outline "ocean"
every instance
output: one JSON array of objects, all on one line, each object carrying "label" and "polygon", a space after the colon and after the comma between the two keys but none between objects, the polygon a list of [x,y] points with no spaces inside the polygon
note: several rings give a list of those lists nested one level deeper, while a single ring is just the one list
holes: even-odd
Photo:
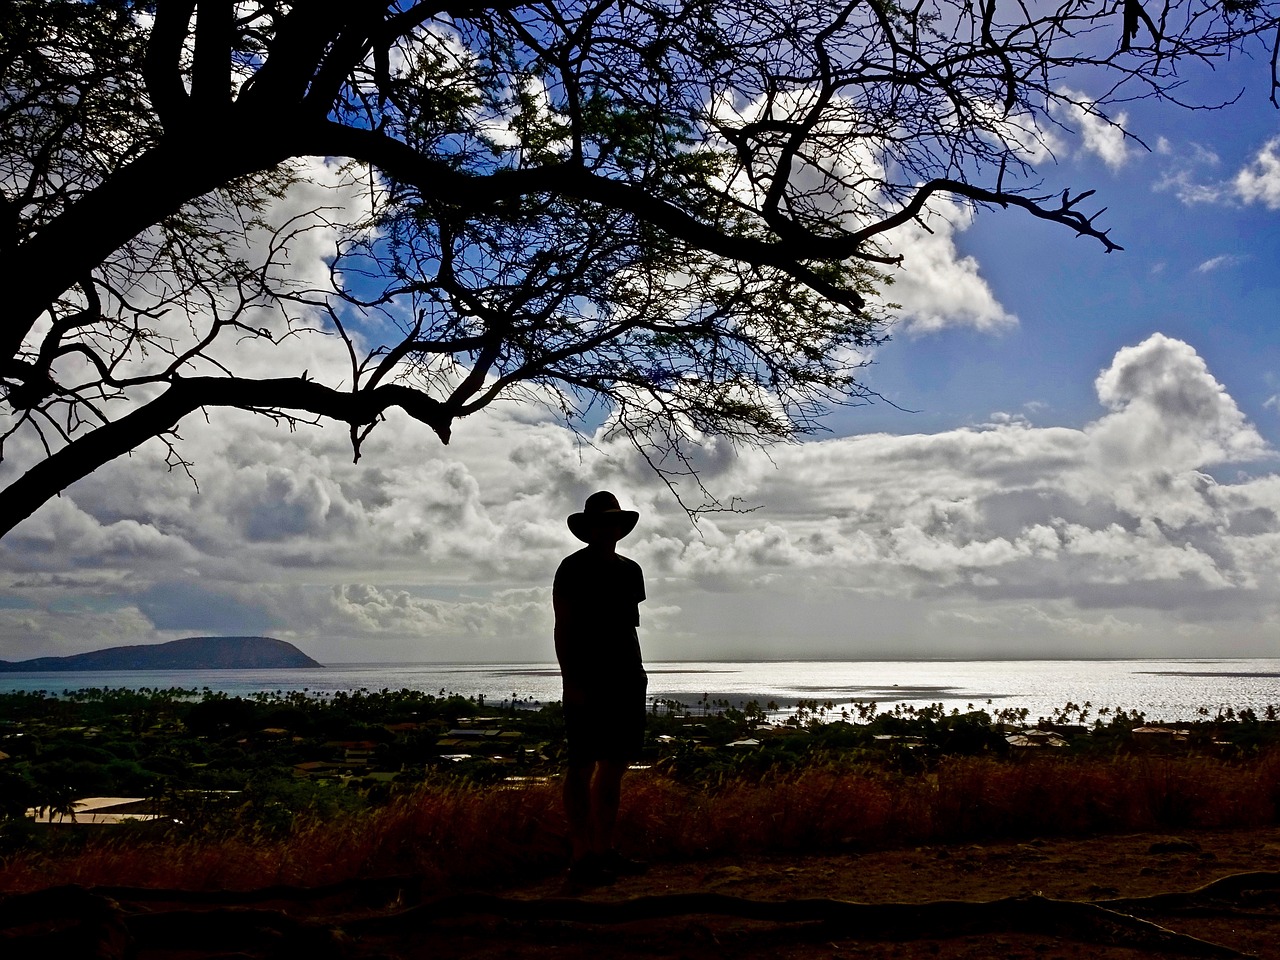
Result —
[{"label": "ocean", "polygon": [[[827,717],[873,701],[881,713],[901,704],[918,708],[939,702],[946,709],[1025,709],[1030,720],[1049,716],[1069,703],[1092,705],[1088,720],[1096,718],[1101,708],[1137,710],[1151,721],[1189,721],[1224,710],[1250,708],[1262,717],[1269,705],[1280,709],[1280,659],[1266,659],[910,661],[803,661],[647,662],[650,698],[680,701],[696,711],[724,700],[735,706],[755,700],[763,707],[775,702],[779,716],[792,712],[800,700],[834,704]],[[51,694],[91,687],[135,688],[207,688],[233,695],[296,690],[318,695],[342,691],[403,689],[481,697],[495,706],[514,699],[528,707],[560,699],[559,673],[554,663],[341,663],[310,670],[238,670],[23,673],[0,673],[0,692],[43,690]]]}]

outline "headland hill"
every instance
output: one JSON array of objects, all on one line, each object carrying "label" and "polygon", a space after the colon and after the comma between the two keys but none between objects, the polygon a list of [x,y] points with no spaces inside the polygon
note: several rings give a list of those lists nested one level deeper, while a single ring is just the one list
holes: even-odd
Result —
[{"label": "headland hill", "polygon": [[266,637],[204,636],[180,639],[154,644],[118,646],[73,655],[42,657],[18,661],[0,660],[0,673],[36,672],[172,670],[278,669],[323,668],[321,664],[287,641]]}]

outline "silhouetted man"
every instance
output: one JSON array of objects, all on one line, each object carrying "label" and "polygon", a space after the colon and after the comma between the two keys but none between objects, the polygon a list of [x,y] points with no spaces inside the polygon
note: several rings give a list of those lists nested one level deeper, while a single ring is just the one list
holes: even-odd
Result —
[{"label": "silhouetted man", "polygon": [[616,552],[616,543],[634,529],[639,513],[621,509],[615,495],[601,490],[587,499],[584,510],[567,518],[569,529],[588,546],[562,560],[554,580],[555,645],[563,679],[563,701],[568,747],[568,770],[564,785],[564,802],[570,828],[572,855],[569,877],[572,886],[591,886],[610,882],[619,874],[639,872],[644,866],[622,856],[612,847],[622,776],[643,747],[647,683],[637,635],[638,605],[646,598],[640,565]]}]

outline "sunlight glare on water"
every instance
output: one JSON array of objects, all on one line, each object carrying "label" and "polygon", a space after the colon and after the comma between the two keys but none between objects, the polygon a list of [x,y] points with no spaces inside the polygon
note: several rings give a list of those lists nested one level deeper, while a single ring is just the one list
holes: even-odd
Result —
[{"label": "sunlight glare on water", "polygon": [[[1092,703],[1091,720],[1102,707],[1141,711],[1151,720],[1195,720],[1204,708],[1212,716],[1220,710],[1249,708],[1262,715],[1269,704],[1280,708],[1280,659],[1207,659],[1203,660],[872,661],[648,662],[650,698],[677,700],[698,711],[702,701],[728,700],[734,707],[755,699],[762,707],[772,701],[786,712],[800,699],[834,703],[836,709],[874,701],[881,713],[900,703],[918,707],[940,702],[946,709],[1026,709],[1032,721],[1070,703]],[[260,670],[28,673],[0,673],[0,692],[18,690],[59,692],[89,687],[208,688],[235,696],[275,690],[320,693],[401,688],[479,696],[496,705],[514,696],[529,705],[560,699],[559,674],[555,664],[450,664],[336,664],[314,670]]]}]

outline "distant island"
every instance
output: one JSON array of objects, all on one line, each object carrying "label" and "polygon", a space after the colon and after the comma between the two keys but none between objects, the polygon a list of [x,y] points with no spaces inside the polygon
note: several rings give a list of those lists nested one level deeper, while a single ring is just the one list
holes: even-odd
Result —
[{"label": "distant island", "polygon": [[157,644],[120,646],[68,656],[35,658],[21,661],[0,661],[0,672],[42,672],[230,669],[320,668],[324,666],[288,642],[268,637],[210,637],[185,638]]}]

